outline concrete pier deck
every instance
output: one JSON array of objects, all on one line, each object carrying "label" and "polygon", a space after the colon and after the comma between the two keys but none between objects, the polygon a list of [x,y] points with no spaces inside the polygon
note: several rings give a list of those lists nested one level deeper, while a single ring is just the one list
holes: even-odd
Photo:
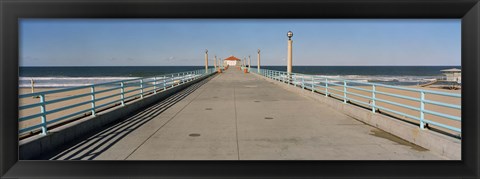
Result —
[{"label": "concrete pier deck", "polygon": [[230,69],[194,85],[173,96],[129,117],[124,120],[70,146],[62,152],[48,158],[60,160],[389,160],[415,160],[422,159],[433,160],[444,159],[440,155],[412,144],[378,129],[358,121],[319,102],[298,94],[286,90],[253,74],[246,74],[235,68]]}]

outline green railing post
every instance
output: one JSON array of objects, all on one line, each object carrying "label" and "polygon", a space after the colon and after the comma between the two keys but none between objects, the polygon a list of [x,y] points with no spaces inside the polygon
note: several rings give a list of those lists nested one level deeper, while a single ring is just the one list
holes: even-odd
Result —
[{"label": "green railing post", "polygon": [[91,87],[91,101],[92,99],[91,104],[91,115],[93,116],[97,115],[95,113],[95,107],[96,109],[95,104],[95,87],[93,84]]},{"label": "green railing post", "polygon": [[166,77],[164,74],[163,79],[163,90],[166,90]]},{"label": "green railing post", "polygon": [[347,103],[347,83],[344,79],[344,91],[343,89],[344,93],[344,103]]},{"label": "green railing post", "polygon": [[375,106],[376,108],[376,104],[375,100],[376,96],[375,93],[376,89],[375,85],[372,85],[372,112],[375,113],[376,111]]},{"label": "green railing post", "polygon": [[45,99],[45,95],[43,94],[40,95],[41,109],[42,116],[41,117],[42,127],[42,131],[41,135],[46,135],[48,131],[47,126],[47,121],[45,113],[46,113]]},{"label": "green railing post", "polygon": [[302,89],[305,89],[305,85],[304,80],[305,76],[303,74],[302,77]]},{"label": "green railing post", "polygon": [[181,78],[179,73],[179,75],[180,79],[179,84],[183,84],[184,82],[184,76],[185,78],[184,74],[183,72]]},{"label": "green railing post", "polygon": [[425,93],[422,91],[420,94],[421,101],[420,102],[420,128],[423,129],[424,129],[425,124],[424,123],[424,114],[425,102],[424,104],[425,97]]},{"label": "green railing post", "polygon": [[158,93],[157,92],[156,87],[157,83],[157,79],[158,78],[154,77],[154,81],[153,86],[154,94]]},{"label": "green railing post", "polygon": [[312,74],[311,78],[311,82],[312,92],[315,92],[314,81],[314,77]]},{"label": "green railing post", "polygon": [[328,97],[328,78],[325,78],[325,97]]},{"label": "green railing post", "polygon": [[121,82],[120,86],[121,84],[121,97],[120,95],[121,99],[121,105],[124,106],[125,106],[125,104],[124,97],[125,99],[124,93],[125,91],[124,86],[124,82]]},{"label": "green railing post", "polygon": [[294,87],[298,86],[296,84],[296,74],[293,74],[292,78],[293,78],[292,82],[294,85]]},{"label": "green railing post", "polygon": [[185,76],[186,78],[185,73],[182,73],[182,77],[181,84],[184,84],[185,82]]},{"label": "green railing post", "polygon": [[286,83],[289,84],[290,84],[291,74],[289,73],[285,73],[285,74],[284,78]]},{"label": "green railing post", "polygon": [[140,79],[140,96],[142,100],[143,98],[143,91],[144,93],[143,86],[143,79]]}]

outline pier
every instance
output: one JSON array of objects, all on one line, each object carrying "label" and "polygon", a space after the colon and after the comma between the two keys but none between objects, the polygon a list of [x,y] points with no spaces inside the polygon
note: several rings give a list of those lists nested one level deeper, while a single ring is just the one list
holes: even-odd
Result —
[{"label": "pier", "polygon": [[[69,140],[65,137],[50,137],[49,142],[62,141],[55,149],[45,149],[35,143],[50,136],[67,131],[79,124],[72,124],[54,129],[46,135],[37,135],[22,142],[20,151],[26,153],[35,150],[46,151],[39,155],[31,155],[32,158],[59,160],[439,160],[460,158],[460,140],[449,136],[436,133],[402,121],[389,119],[387,115],[375,114],[383,117],[372,119],[362,118],[348,113],[355,109],[371,115],[372,111],[328,97],[330,101],[315,100],[327,96],[313,92],[304,86],[282,81],[283,76],[277,76],[279,80],[271,79],[262,75],[265,71],[253,68],[249,74],[235,68],[231,68],[220,73],[215,71],[194,73],[191,77],[206,74],[202,78],[187,80],[184,87],[168,96],[157,100],[136,110],[116,116],[117,120],[97,125],[97,130],[86,129],[96,125],[74,129],[90,131]],[[107,110],[78,123],[104,119],[100,117],[116,112]],[[150,97],[146,96],[144,100],[163,94],[162,88],[156,88]],[[344,108],[341,110],[331,105],[342,106],[349,106],[353,109]],[[443,146],[443,153],[431,145]],[[429,140],[430,145],[423,145],[421,140]],[[389,120],[381,122],[375,125],[375,120]],[[396,133],[399,128],[405,135]]]},{"label": "pier", "polygon": [[[32,83],[32,93],[19,95],[19,147],[20,159],[81,160],[461,160],[461,93],[421,89],[296,73],[292,72],[292,32],[288,31],[287,72],[260,68],[260,48],[257,52],[257,67],[252,69],[250,55],[242,60],[232,55],[219,63],[214,55],[214,68],[208,68],[208,49],[205,50],[205,69],[76,87],[34,92]],[[459,82],[458,69],[449,77]]]}]

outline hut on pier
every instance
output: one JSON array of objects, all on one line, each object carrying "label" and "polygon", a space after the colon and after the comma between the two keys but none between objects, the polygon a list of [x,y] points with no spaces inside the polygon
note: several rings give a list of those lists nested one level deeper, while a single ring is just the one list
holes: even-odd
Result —
[{"label": "hut on pier", "polygon": [[224,66],[241,66],[241,60],[238,58],[232,55],[233,56],[230,56],[224,59],[223,64],[224,62]]}]

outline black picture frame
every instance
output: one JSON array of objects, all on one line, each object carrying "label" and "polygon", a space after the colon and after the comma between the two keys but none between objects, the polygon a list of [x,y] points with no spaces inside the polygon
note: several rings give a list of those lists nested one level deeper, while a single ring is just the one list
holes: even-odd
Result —
[{"label": "black picture frame", "polygon": [[[0,137],[1,141],[0,156],[0,176],[7,178],[45,178],[146,177],[260,177],[315,177],[378,178],[395,177],[404,178],[408,177],[455,178],[479,178],[479,135],[480,127],[479,123],[480,41],[480,5],[478,0],[340,0],[292,1],[269,0],[255,1],[251,0],[231,1],[224,0],[180,1],[154,1],[144,0],[139,2],[132,0],[124,1],[62,0],[41,0],[37,1],[23,0],[1,0],[0,5],[1,32],[0,71]],[[457,161],[18,161],[18,122],[18,61],[19,53],[18,22],[19,18],[396,18],[462,18],[461,59],[463,73],[462,96],[462,161]]]}]

